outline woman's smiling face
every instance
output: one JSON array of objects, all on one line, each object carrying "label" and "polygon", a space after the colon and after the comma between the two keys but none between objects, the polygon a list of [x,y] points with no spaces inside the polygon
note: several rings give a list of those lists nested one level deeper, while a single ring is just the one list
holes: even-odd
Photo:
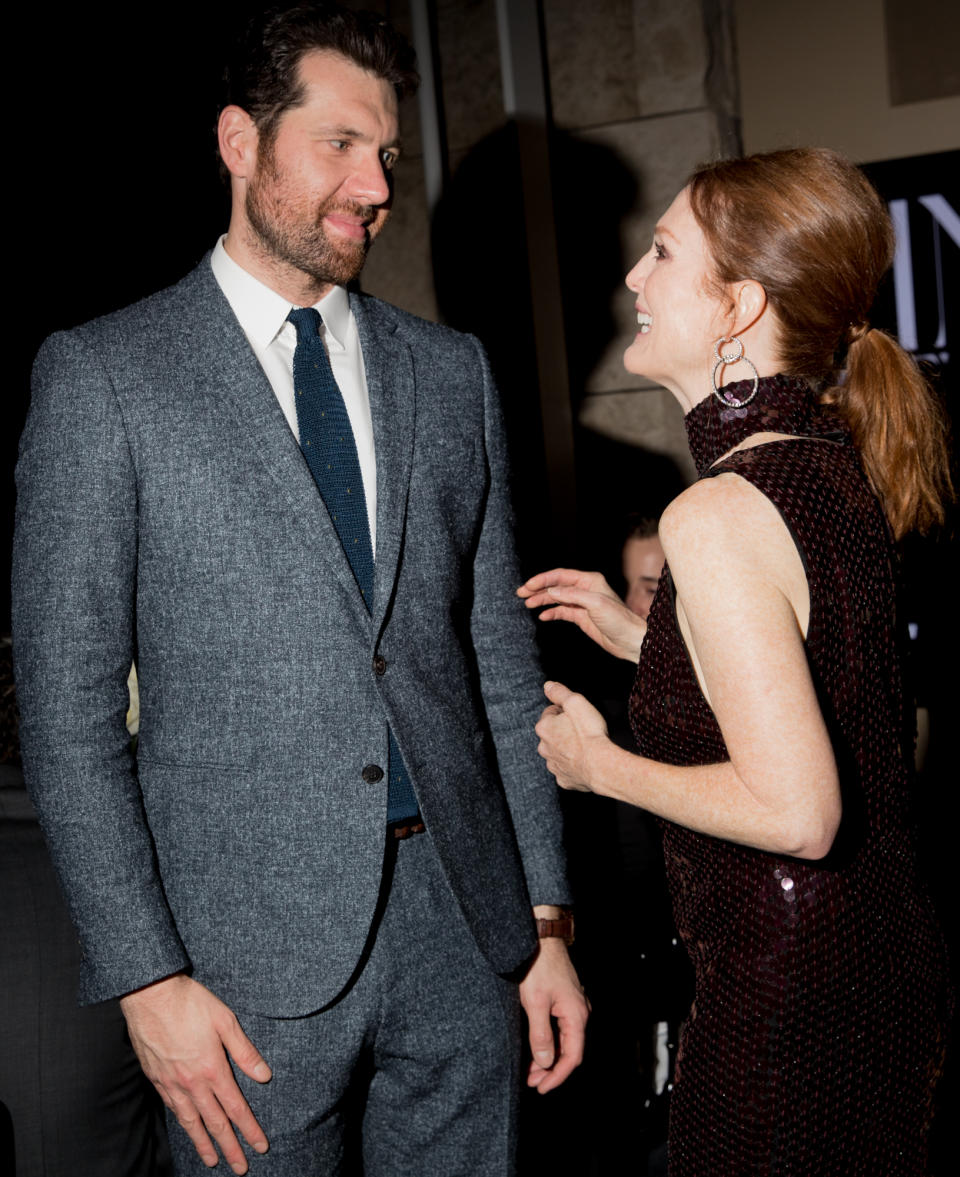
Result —
[{"label": "woman's smiling face", "polygon": [[731,300],[719,297],[713,283],[713,269],[703,233],[693,215],[686,188],[680,192],[655,228],[653,245],[626,277],[626,286],[637,295],[638,332],[624,354],[625,369],[666,386],[688,408],[708,394],[714,344],[733,317]]}]

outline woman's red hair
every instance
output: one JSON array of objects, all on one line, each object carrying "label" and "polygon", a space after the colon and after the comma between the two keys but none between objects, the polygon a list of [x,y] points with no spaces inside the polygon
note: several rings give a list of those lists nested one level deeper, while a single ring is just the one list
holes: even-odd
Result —
[{"label": "woman's red hair", "polygon": [[886,207],[863,173],[841,155],[826,149],[792,149],[705,165],[693,173],[689,186],[691,206],[712,254],[720,284],[751,278],[762,284],[779,326],[779,350],[783,372],[807,379],[825,401],[835,404],[850,425],[865,470],[882,503],[895,536],[944,522],[946,502],[953,496],[948,457],[946,419],[938,401],[914,361],[892,337],[867,323],[879,282],[893,261],[894,233]]}]

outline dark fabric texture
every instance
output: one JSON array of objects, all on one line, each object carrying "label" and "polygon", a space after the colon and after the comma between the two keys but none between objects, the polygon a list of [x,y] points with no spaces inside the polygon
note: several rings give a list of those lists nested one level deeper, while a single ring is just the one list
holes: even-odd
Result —
[{"label": "dark fabric texture", "polygon": [[[362,476],[350,420],[319,331],[323,319],[315,308],[293,309],[288,316],[298,333],[293,363],[296,409],[301,449],[329,513],[369,613],[373,596],[374,563]],[[387,821],[393,823],[413,818],[419,810],[410,779],[392,731],[388,735],[388,782]]]},{"label": "dark fabric texture", "polygon": [[172,1173],[160,1100],[142,1072],[128,1040],[124,1019],[115,1000],[81,1010],[75,1003],[81,952],[32,806],[15,769],[0,764],[0,907],[3,913],[3,933],[0,942],[0,1172],[21,1177],[166,1177]]},{"label": "dark fabric texture", "polygon": [[[683,1032],[671,1108],[669,1147],[671,1177],[922,1177],[936,1081],[943,1062],[950,993],[941,937],[916,873],[909,812],[912,749],[901,683],[891,542],[880,507],[870,491],[849,437],[804,388],[782,380],[763,380],[756,401],[734,417],[711,397],[686,417],[691,446],[702,471],[737,474],[759,489],[779,510],[805,563],[811,603],[806,652],[839,767],[844,815],[833,850],[820,862],[801,861],[757,851],[664,823],[664,847],[677,925],[696,970],[696,996]],[[673,765],[709,765],[728,759],[721,731],[700,690],[677,623],[672,580],[666,568],[651,614],[631,702],[632,725],[642,754]],[[772,429],[800,436],[745,449],[711,466],[738,439]],[[730,611],[735,626],[736,602],[717,602]]]},{"label": "dark fabric texture", "polygon": [[319,333],[323,320],[315,308],[299,308],[291,311],[288,318],[297,331],[297,341],[293,362],[295,401],[301,449],[331,517],[368,611],[372,600],[374,565],[364,490],[357,450],[347,410],[333,374],[323,339]]},{"label": "dark fabric texture", "polygon": [[[758,394],[748,405],[722,404],[714,397],[695,406],[685,419],[688,443],[700,477],[719,458],[748,437],[763,432],[843,441],[849,438],[849,431],[843,419],[831,407],[817,404],[803,381],[782,375],[766,378],[758,386]],[[752,391],[752,382],[748,380],[726,385],[721,391],[722,396],[734,402],[742,401]]]}]

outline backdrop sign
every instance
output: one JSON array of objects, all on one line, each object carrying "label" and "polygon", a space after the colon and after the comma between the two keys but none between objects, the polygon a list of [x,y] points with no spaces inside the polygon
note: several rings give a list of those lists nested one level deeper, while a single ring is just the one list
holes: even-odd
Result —
[{"label": "backdrop sign", "polygon": [[931,375],[945,397],[952,416],[956,418],[960,329],[960,150],[866,165],[864,169],[888,203],[898,239],[893,271],[883,286],[874,311],[873,322],[895,333],[902,346],[932,367]]}]

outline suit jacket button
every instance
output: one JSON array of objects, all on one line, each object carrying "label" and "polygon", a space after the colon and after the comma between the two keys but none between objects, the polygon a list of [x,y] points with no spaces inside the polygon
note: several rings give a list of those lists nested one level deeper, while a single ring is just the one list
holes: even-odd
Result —
[{"label": "suit jacket button", "polygon": [[382,676],[386,673],[387,664],[386,660],[382,655],[378,654],[373,657],[372,666],[374,673],[378,676]]},{"label": "suit jacket button", "polygon": [[384,771],[380,766],[373,764],[368,764],[362,770],[362,778],[367,783],[373,784],[382,780],[384,776]]}]

